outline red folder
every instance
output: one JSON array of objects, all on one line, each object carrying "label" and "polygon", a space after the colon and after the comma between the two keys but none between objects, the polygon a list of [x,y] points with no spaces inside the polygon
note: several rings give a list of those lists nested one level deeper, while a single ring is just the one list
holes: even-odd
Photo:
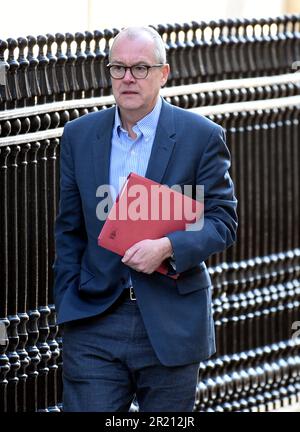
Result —
[{"label": "red folder", "polygon": [[[203,202],[197,201],[186,195],[184,195],[180,192],[141,176],[134,173],[130,173],[110,211],[98,238],[98,245],[103,247],[124,257],[126,250],[139,241],[146,239],[159,239],[169,233],[179,230],[185,230],[188,224],[192,224],[200,220],[204,207]],[[174,271],[168,260],[165,260],[156,271],[175,279],[180,275]]]}]

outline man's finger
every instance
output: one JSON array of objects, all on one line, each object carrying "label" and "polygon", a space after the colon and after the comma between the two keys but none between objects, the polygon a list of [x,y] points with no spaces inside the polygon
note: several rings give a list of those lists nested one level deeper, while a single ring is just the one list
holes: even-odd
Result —
[{"label": "man's finger", "polygon": [[135,244],[134,246],[128,249],[125,253],[121,261],[124,263],[129,261],[135,254],[137,252],[138,248],[135,247]]}]

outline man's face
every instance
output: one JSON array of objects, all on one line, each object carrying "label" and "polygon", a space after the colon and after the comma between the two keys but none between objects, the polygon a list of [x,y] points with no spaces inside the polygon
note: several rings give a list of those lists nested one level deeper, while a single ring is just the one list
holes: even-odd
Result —
[{"label": "man's face", "polygon": [[[114,96],[122,114],[126,114],[133,115],[139,119],[149,113],[153,108],[155,104],[161,87],[167,80],[169,69],[168,65],[149,69],[148,76],[144,79],[137,79],[132,76],[130,70],[127,68],[124,78],[118,80],[112,78],[112,87]],[[110,63],[119,65],[130,66],[139,64],[148,65],[153,65],[159,63],[155,55],[154,44],[148,35],[142,35],[138,38],[134,39],[130,39],[125,36],[119,38],[114,45],[112,50]]]}]

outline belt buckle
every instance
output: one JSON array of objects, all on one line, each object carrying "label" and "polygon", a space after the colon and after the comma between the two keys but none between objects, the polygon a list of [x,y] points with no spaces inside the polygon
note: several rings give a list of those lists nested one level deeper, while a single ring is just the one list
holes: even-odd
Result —
[{"label": "belt buckle", "polygon": [[135,302],[136,298],[134,294],[133,288],[132,285],[129,289],[130,291],[130,298],[133,302],[134,300]]}]

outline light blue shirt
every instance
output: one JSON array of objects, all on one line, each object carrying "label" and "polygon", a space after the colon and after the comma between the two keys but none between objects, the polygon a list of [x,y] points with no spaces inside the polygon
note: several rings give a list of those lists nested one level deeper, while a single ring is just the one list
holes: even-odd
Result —
[{"label": "light blue shirt", "polygon": [[[115,199],[121,188],[129,173],[133,172],[142,176],[145,176],[152,148],[162,105],[161,97],[159,97],[153,110],[134,125],[133,130],[136,135],[136,139],[132,139],[127,132],[122,126],[120,117],[117,107],[115,111],[115,118],[112,138],[109,180],[110,182],[112,198]],[[124,284],[125,287],[132,285],[129,271],[128,273],[128,279]]]}]

